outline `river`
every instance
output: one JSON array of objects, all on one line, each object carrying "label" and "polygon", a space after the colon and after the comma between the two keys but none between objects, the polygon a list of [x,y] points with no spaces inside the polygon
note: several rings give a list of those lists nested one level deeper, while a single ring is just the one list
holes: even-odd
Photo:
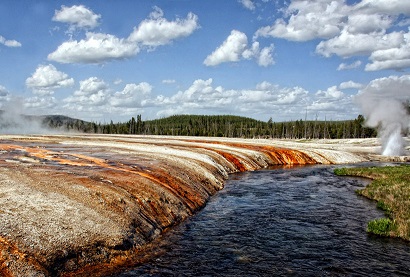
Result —
[{"label": "river", "polygon": [[410,276],[410,244],[401,240],[370,236],[366,232],[367,222],[376,218],[383,217],[383,212],[376,209],[376,203],[355,194],[355,190],[364,186],[368,180],[335,176],[333,172],[334,166],[306,166],[302,167],[279,167],[260,171],[235,174],[227,181],[225,188],[212,198],[202,211],[164,235],[163,254],[142,265],[117,275],[122,277],[129,276]]}]

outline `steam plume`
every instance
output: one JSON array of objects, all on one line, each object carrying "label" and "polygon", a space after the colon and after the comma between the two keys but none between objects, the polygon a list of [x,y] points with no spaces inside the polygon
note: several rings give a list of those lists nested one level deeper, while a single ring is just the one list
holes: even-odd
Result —
[{"label": "steam plume", "polygon": [[7,105],[4,105],[2,110],[0,110],[0,134],[40,134],[49,133],[49,130],[43,127],[41,123],[41,118],[37,117],[26,116],[22,114],[23,109],[23,105],[21,99],[12,99],[8,100]]},{"label": "steam plume", "polygon": [[360,92],[356,99],[359,104],[366,119],[366,125],[370,127],[378,128],[378,132],[382,142],[382,155],[395,156],[402,155],[404,152],[405,142],[402,136],[407,134],[409,128],[410,118],[408,107],[410,99],[410,75],[405,75],[400,77],[392,76],[384,78],[376,79],[370,82],[368,86]]}]

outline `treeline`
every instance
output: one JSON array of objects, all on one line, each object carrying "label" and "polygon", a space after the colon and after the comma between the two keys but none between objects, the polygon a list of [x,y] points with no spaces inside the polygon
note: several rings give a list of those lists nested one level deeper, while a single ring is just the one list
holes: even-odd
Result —
[{"label": "treeline", "polygon": [[164,135],[175,136],[199,136],[222,137],[255,138],[319,139],[326,138],[336,139],[337,138],[360,138],[377,137],[377,132],[375,129],[364,127],[364,117],[360,115],[355,120],[335,121],[301,120],[282,122],[275,122],[271,119],[267,122],[244,117],[227,115],[219,115],[215,116],[207,115],[177,115],[160,119],[143,121],[140,114],[136,118],[132,117],[128,122],[118,123],[111,122],[107,124],[95,123],[78,120],[69,120],[65,117],[55,118],[49,118],[42,123],[51,128],[58,128],[64,131],[75,131],[89,133],[114,134]]}]

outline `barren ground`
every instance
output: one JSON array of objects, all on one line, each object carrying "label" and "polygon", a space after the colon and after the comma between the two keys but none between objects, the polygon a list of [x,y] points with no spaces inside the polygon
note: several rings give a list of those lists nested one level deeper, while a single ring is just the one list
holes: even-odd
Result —
[{"label": "barren ground", "polygon": [[101,135],[74,135],[32,136],[0,135],[0,276],[75,276],[92,271],[94,275],[103,274],[102,268],[112,268],[136,261],[141,253],[167,229],[180,222],[205,205],[209,197],[223,188],[224,180],[233,172],[255,170],[277,164],[327,164],[354,163],[366,161],[410,161],[410,156],[394,157],[381,157],[378,139],[292,141],[288,140],[252,140],[213,138]]}]

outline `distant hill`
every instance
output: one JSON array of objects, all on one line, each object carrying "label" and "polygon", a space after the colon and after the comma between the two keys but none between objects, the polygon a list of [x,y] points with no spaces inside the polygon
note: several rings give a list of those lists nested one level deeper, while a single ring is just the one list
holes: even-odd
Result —
[{"label": "distant hill", "polygon": [[42,116],[38,116],[38,117],[41,121],[43,125],[43,126],[47,126],[53,128],[63,127],[64,126],[77,124],[84,125],[89,124],[91,123],[83,120],[82,120],[61,115],[44,115]]},{"label": "distant hill", "polygon": [[174,115],[169,117],[153,120],[144,121],[145,125],[168,127],[179,127],[183,126],[196,127],[208,127],[208,129],[213,128],[209,125],[236,125],[241,126],[239,125],[256,126],[259,124],[266,124],[266,122],[246,117],[230,115]]}]

